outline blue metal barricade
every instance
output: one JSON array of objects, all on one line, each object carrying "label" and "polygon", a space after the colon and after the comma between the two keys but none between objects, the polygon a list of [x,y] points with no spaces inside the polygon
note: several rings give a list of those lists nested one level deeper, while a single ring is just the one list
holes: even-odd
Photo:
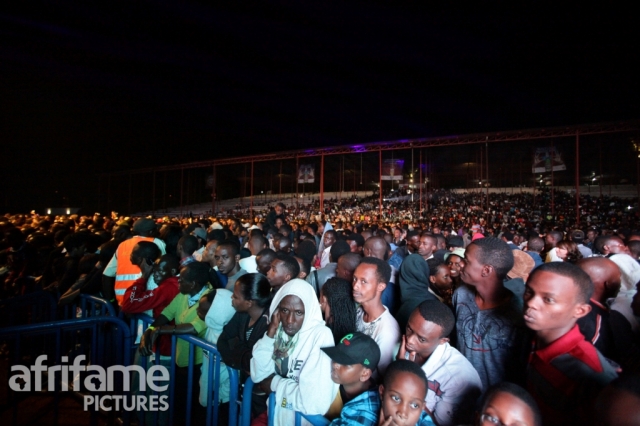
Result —
[{"label": "blue metal barricade", "polygon": [[[92,366],[86,370],[96,371],[96,369],[117,366],[114,371],[126,371],[125,367],[131,364],[130,352],[131,338],[129,327],[119,319],[111,317],[97,317],[95,318],[67,320],[4,328],[0,329],[0,339],[7,342],[12,358],[12,365],[18,366],[16,371],[29,372],[29,368],[18,365],[30,357],[22,352],[25,342],[34,337],[42,341],[42,336],[55,338],[48,352],[38,354],[35,364],[41,366],[40,372],[48,372],[46,376],[49,381],[47,388],[54,392],[54,420],[57,425],[58,418],[58,407],[61,393],[56,385],[56,371],[60,371],[60,381],[63,385],[62,390],[67,390],[70,383],[68,372],[72,371],[71,365],[67,365],[70,353],[77,357],[89,355],[89,360],[86,364]],[[128,376],[118,377],[112,373],[111,390],[121,397],[128,395],[128,390],[123,386],[129,383]],[[112,345],[113,357],[105,364],[105,344],[99,344],[113,334],[113,340],[118,345]],[[89,339],[92,343],[85,353],[79,353],[75,343],[78,336]],[[15,403],[19,391],[13,388],[14,392],[10,393],[10,398],[13,402],[13,423],[17,424],[19,404]],[[18,378],[23,380],[21,384],[26,392],[31,387],[31,376],[28,372],[28,384],[22,375]],[[83,383],[90,392],[87,396],[95,398],[94,389],[87,388],[86,381],[74,380],[73,385]],[[97,411],[91,411],[91,424],[97,424]],[[129,422],[128,414],[125,410],[123,422],[126,426]],[[35,387],[37,388],[41,376],[35,374]],[[83,367],[84,358],[80,358],[78,366]],[[52,352],[52,362],[47,360]],[[107,385],[94,383],[95,387]],[[69,340],[73,343],[70,350]]]},{"label": "blue metal barricade", "polygon": [[107,315],[112,317],[116,317],[116,313],[112,304],[105,299],[85,294],[78,295],[78,300],[72,305],[65,306],[65,319],[84,318],[90,318]]},{"label": "blue metal barricade", "polygon": [[269,394],[268,405],[268,426],[274,426],[275,424],[275,412],[276,400],[276,396],[274,392],[273,392]]},{"label": "blue metal barricade", "polygon": [[6,327],[46,322],[55,320],[57,309],[56,297],[50,292],[46,291],[39,291],[21,296],[11,298],[0,301],[0,327]]},{"label": "blue metal barricade", "polygon": [[[218,424],[219,412],[219,401],[221,357],[215,345],[197,337],[189,335],[174,335],[172,339],[171,364],[170,368],[171,377],[175,377],[175,360],[177,339],[182,339],[189,344],[188,382],[186,396],[186,406],[190,406],[196,398],[195,403],[199,403],[198,395],[192,395],[192,386],[195,375],[193,369],[195,357],[195,347],[208,351],[212,356],[208,357],[207,376],[205,380],[207,384],[207,407],[206,422],[207,426]],[[233,403],[238,400],[239,378],[237,371],[227,367],[229,374],[230,387],[229,426],[237,426],[238,412]],[[131,317],[130,324],[130,330],[135,339],[138,332],[138,322],[143,323],[142,330],[146,329],[155,320],[146,314],[138,314]],[[169,397],[170,408],[175,406],[175,392],[173,379],[170,384]],[[191,412],[189,409],[186,414],[186,424],[191,424]],[[132,344],[131,349],[132,355],[137,349],[137,345]],[[174,412],[171,408],[169,422],[172,423]],[[160,357],[156,355],[155,360],[156,365],[160,362]],[[144,419],[138,419],[142,420],[141,424],[144,424]],[[149,366],[147,361],[144,366]]]},{"label": "blue metal barricade", "polygon": [[303,418],[309,422],[313,426],[325,426],[329,425],[330,421],[325,417],[321,415],[305,415],[300,412],[296,411],[295,414],[295,426],[301,426]]},{"label": "blue metal barricade", "polygon": [[250,426],[251,420],[251,401],[254,383],[249,376],[245,382],[243,391],[239,422],[238,423],[239,426]]}]

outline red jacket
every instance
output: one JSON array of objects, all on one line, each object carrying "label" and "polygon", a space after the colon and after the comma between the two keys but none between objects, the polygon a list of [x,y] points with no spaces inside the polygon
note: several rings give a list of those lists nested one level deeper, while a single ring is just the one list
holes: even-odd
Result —
[{"label": "red jacket", "polygon": [[[133,314],[142,313],[152,308],[154,319],[157,319],[165,308],[175,297],[179,292],[178,277],[170,277],[161,282],[157,289],[151,290],[147,290],[147,281],[143,276],[134,282],[125,292],[122,302],[121,309],[125,314]],[[171,355],[171,342],[170,338],[162,338],[166,336],[160,336],[160,355]]]}]

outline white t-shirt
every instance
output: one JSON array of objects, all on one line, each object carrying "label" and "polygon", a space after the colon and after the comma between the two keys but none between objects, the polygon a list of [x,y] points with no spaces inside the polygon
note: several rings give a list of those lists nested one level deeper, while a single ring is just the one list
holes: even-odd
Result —
[{"label": "white t-shirt", "polygon": [[361,332],[373,338],[380,348],[381,354],[380,360],[378,364],[378,377],[382,377],[388,365],[392,362],[395,357],[396,351],[396,345],[399,341],[401,335],[399,326],[396,320],[390,313],[386,306],[384,313],[374,320],[368,323],[363,320],[364,312],[362,306],[359,306],[357,311],[356,324],[357,331]]}]

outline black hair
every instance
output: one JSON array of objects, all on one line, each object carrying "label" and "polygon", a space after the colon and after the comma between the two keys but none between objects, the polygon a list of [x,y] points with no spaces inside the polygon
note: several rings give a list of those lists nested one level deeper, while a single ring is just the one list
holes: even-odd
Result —
[{"label": "black hair", "polygon": [[182,251],[188,255],[192,255],[198,248],[199,243],[196,237],[192,235],[187,235],[180,238],[178,244],[182,246]]},{"label": "black hair", "polygon": [[141,241],[136,244],[138,253],[142,259],[146,260],[148,264],[153,264],[161,255],[161,251],[159,247],[153,242],[149,241]]},{"label": "black hair", "polygon": [[514,262],[514,258],[512,250],[505,242],[500,239],[493,237],[486,237],[472,241],[471,245],[474,245],[480,249],[477,253],[478,261],[483,265],[489,265],[493,267],[499,280],[504,280],[508,272],[513,268]]},{"label": "black hair", "polygon": [[332,332],[336,346],[342,337],[356,330],[356,305],[352,293],[353,291],[351,283],[341,278],[333,277],[326,281],[321,290],[321,294],[326,298],[329,305],[331,314],[330,318],[325,318],[326,324]]},{"label": "black hair", "polygon": [[217,294],[216,288],[212,290],[207,292],[203,297],[205,297],[209,304],[212,304]]},{"label": "black hair", "polygon": [[292,279],[297,278],[300,272],[300,268],[298,263],[295,258],[283,252],[276,252],[275,259],[282,261],[284,267],[290,274]]},{"label": "black hair", "polygon": [[383,282],[386,284],[388,283],[391,277],[391,267],[387,262],[377,258],[371,257],[364,257],[360,264],[372,265],[376,266],[376,275],[379,282]]},{"label": "black hair", "polygon": [[182,236],[182,230],[179,226],[173,225],[169,225],[162,230],[160,237],[166,244],[166,252],[173,255],[180,256],[177,252],[177,248],[178,242]]},{"label": "black hair", "polygon": [[538,253],[544,249],[544,240],[538,236],[534,236],[529,239],[527,243],[527,249],[530,251]]},{"label": "black hair", "polygon": [[294,252],[297,256],[310,263],[316,254],[316,247],[314,242],[306,239],[300,242],[299,242]]},{"label": "black hair", "polygon": [[225,234],[223,230],[219,229],[215,229],[210,231],[207,235],[207,241],[211,241],[214,240],[220,242],[224,241],[225,239]]},{"label": "black hair", "polygon": [[275,259],[276,255],[276,252],[269,248],[266,248],[262,250],[256,255],[256,257],[261,256],[259,257],[267,256],[268,258]]},{"label": "black hair", "polygon": [[203,286],[207,284],[209,280],[209,273],[210,265],[206,263],[200,262],[191,262],[181,269],[181,273],[187,280]]},{"label": "black hair", "polygon": [[483,413],[491,400],[496,394],[501,392],[509,394],[517,398],[530,408],[533,414],[534,420],[534,426],[542,426],[542,420],[539,408],[533,397],[523,388],[513,383],[507,382],[501,382],[491,387],[483,397],[481,407],[481,413]]},{"label": "black hair", "polygon": [[549,262],[536,267],[529,276],[528,283],[537,274],[541,272],[548,272],[563,276],[571,279],[578,288],[578,293],[577,298],[579,303],[589,303],[589,300],[594,290],[594,285],[588,274],[579,267],[573,264],[565,262]]},{"label": "black hair", "polygon": [[439,267],[443,266],[447,267],[445,261],[437,258],[431,258],[426,261],[429,268],[429,276],[435,276]]},{"label": "black hair", "polygon": [[105,266],[107,265],[114,255],[120,243],[120,242],[116,240],[112,240],[100,246],[99,258],[102,265]]},{"label": "black hair", "polygon": [[350,252],[350,246],[346,241],[342,240],[337,240],[331,247],[329,251],[331,260],[333,262],[337,262],[340,256]]},{"label": "black hair", "polygon": [[234,257],[240,254],[240,246],[236,241],[230,240],[225,240],[220,243],[219,243],[218,247],[227,247],[231,252],[231,257]]},{"label": "black hair", "polygon": [[298,256],[295,256],[296,262],[297,260],[300,268],[300,272],[304,272],[305,276],[308,276],[311,270],[311,262],[310,262],[306,259],[302,258]]},{"label": "black hair", "polygon": [[241,276],[236,282],[240,286],[240,290],[244,299],[253,301],[261,308],[265,308],[270,305],[272,298],[271,288],[269,282],[265,276],[259,273],[249,273]]},{"label": "black hair", "polygon": [[317,233],[318,229],[318,227],[317,223],[313,222],[307,225],[307,227],[311,228],[314,232],[315,233]]},{"label": "black hair", "polygon": [[240,249],[240,258],[242,259],[247,258],[251,256],[251,251],[248,249],[243,247],[243,248]]},{"label": "black hair", "polygon": [[556,230],[553,230],[548,233],[548,235],[549,235],[553,238],[556,243],[562,240],[564,236],[565,235],[561,232]]},{"label": "black hair", "polygon": [[627,243],[627,246],[630,252],[637,258],[640,256],[640,241],[636,240],[632,240]]},{"label": "black hair", "polygon": [[[69,253],[75,249],[80,247],[86,244],[88,240],[88,234],[85,232],[76,232],[66,236],[63,241],[63,245],[67,252]],[[12,233],[12,232],[16,235],[23,235],[21,231],[12,229],[8,232]],[[13,235],[10,236],[13,237]]]},{"label": "black hair", "polygon": [[447,337],[451,334],[455,324],[455,318],[450,308],[443,303],[437,300],[426,300],[419,304],[417,308],[416,308],[424,320],[438,325],[442,328],[442,332],[440,338]]},{"label": "black hair", "polygon": [[169,254],[165,254],[160,257],[160,262],[165,262],[168,268],[171,269],[175,269],[176,273],[178,273],[179,269],[179,260],[176,256]]},{"label": "black hair", "polygon": [[414,230],[410,231],[408,231],[406,235],[405,239],[408,240],[416,236],[420,237],[420,233],[418,231]]},{"label": "black hair", "polygon": [[391,383],[395,378],[398,373],[405,372],[415,375],[423,382],[425,390],[425,397],[428,390],[428,381],[425,373],[419,365],[411,361],[400,359],[401,360],[396,360],[389,364],[384,375],[383,383],[385,390],[389,389]]}]

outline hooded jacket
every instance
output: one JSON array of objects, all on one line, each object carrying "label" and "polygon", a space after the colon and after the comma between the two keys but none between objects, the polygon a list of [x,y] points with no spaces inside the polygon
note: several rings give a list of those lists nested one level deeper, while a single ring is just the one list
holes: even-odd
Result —
[{"label": "hooded jacket", "polygon": [[251,378],[257,384],[272,374],[276,374],[271,383],[271,389],[276,395],[276,412],[268,414],[275,417],[275,425],[289,425],[295,423],[295,410],[307,414],[326,414],[338,391],[338,385],[331,380],[331,359],[320,348],[334,346],[333,335],[322,319],[318,300],[312,287],[305,280],[295,279],[285,284],[276,294],[269,311],[270,318],[286,296],[293,295],[301,299],[305,308],[304,322],[297,334],[298,341],[286,360],[286,377],[278,376],[273,358],[275,339],[266,335],[255,344],[251,361]]}]

